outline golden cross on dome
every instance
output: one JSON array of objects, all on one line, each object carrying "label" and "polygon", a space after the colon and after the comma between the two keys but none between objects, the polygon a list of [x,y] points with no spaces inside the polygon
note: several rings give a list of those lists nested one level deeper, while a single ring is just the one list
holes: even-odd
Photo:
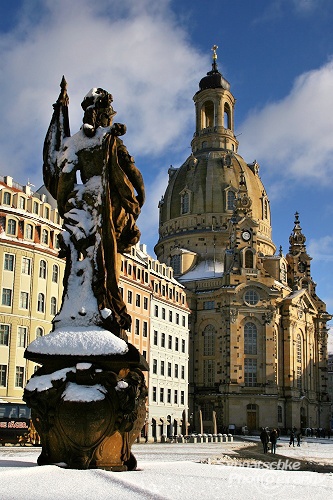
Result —
[{"label": "golden cross on dome", "polygon": [[213,60],[216,61],[217,59],[217,55],[216,51],[218,48],[218,46],[217,45],[213,45],[212,49],[211,49],[213,52]]}]

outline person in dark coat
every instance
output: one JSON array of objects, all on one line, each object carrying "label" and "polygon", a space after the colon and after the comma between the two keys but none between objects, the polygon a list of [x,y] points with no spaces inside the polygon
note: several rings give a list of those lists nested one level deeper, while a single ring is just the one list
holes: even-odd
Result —
[{"label": "person in dark coat", "polygon": [[297,440],[297,444],[298,448],[300,446],[301,438],[301,431],[299,431],[296,436]]},{"label": "person in dark coat", "polygon": [[295,434],[293,430],[290,433],[290,435],[289,448],[292,444],[294,448],[295,445],[294,443],[295,441]]},{"label": "person in dark coat", "polygon": [[272,447],[271,453],[272,452],[274,455],[276,452],[276,446],[278,435],[276,429],[273,429],[270,434],[270,440]]},{"label": "person in dark coat", "polygon": [[263,452],[266,453],[268,452],[268,448],[269,436],[267,432],[263,427],[260,435],[260,439],[263,445]]}]

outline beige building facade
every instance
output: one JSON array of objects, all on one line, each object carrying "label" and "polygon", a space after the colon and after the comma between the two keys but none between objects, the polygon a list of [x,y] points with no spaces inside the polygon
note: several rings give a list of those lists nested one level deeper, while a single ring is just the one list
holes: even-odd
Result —
[{"label": "beige building facade", "polygon": [[0,177],[0,343],[0,398],[9,402],[21,402],[24,386],[33,373],[36,365],[24,358],[24,351],[28,344],[38,336],[48,334],[51,329],[51,321],[61,304],[64,261],[58,258],[59,245],[58,236],[61,231],[61,221],[53,200],[42,193],[32,193],[30,185],[22,186],[14,182],[10,176]]},{"label": "beige building facade", "polygon": [[230,90],[230,85],[218,70],[215,50],[212,69],[200,82],[198,91],[194,97],[196,120],[191,154],[180,168],[170,167],[168,185],[159,205],[160,214],[159,237],[155,250],[158,260],[173,267],[176,277],[185,287],[191,313],[190,334],[190,363],[189,368],[191,429],[200,432],[224,432],[229,429],[247,426],[251,432],[267,426],[283,429],[328,426],[330,409],[327,387],[327,323],[332,317],[316,293],[316,287],[311,275],[311,258],[307,252],[298,214],[295,215],[288,254],[284,255],[281,248],[277,253],[272,237],[270,205],[267,193],[259,175],[258,162],[247,163],[238,153],[238,141],[234,133],[234,113],[235,99]]}]

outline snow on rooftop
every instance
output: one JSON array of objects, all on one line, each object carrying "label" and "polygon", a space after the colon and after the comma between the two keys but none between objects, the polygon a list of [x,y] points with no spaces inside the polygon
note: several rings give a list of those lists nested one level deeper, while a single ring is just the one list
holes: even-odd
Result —
[{"label": "snow on rooftop", "polygon": [[222,262],[218,261],[214,262],[213,260],[209,260],[201,262],[188,272],[179,277],[178,276],[178,281],[182,282],[183,281],[189,281],[202,279],[217,278],[222,277],[224,270],[224,266]]},{"label": "snow on rooftop", "polygon": [[44,355],[69,355],[73,356],[102,355],[107,355],[124,354],[128,351],[128,347],[125,341],[121,339],[112,333],[98,326],[84,327],[73,327],[66,329],[58,329],[43,337],[39,337],[28,346],[27,351],[31,353],[36,353]]}]

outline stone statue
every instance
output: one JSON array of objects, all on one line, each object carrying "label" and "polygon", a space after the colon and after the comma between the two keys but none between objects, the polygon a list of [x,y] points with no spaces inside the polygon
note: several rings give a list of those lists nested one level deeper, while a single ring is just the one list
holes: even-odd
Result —
[{"label": "stone statue", "polygon": [[[67,324],[69,317],[86,316],[85,321],[99,325],[126,340],[125,330],[129,329],[131,321],[118,287],[118,273],[119,263],[118,254],[129,250],[131,246],[138,242],[140,235],[136,222],[145,198],[143,179],[119,136],[126,134],[126,126],[118,123],[112,124],[115,113],[112,106],[113,99],[111,94],[100,88],[93,88],[85,97],[81,105],[84,111],[83,124],[79,131],[71,137],[69,128],[67,84],[63,76],[61,84],[61,91],[54,108],[52,119],[45,139],[43,155],[43,175],[46,188],[57,201],[59,213],[64,220],[64,231],[61,243],[62,255],[66,257],[65,285],[62,309],[54,319],[54,323]],[[96,311],[89,311],[89,306],[82,305],[79,311],[73,311],[74,298],[78,290],[73,285],[88,287],[90,282],[98,307]],[[80,172],[82,184],[78,184],[77,177]],[[66,298],[71,310],[66,311]]]},{"label": "stone statue", "polygon": [[69,126],[67,84],[63,77],[59,98],[55,104],[52,119],[45,139],[43,173],[45,186],[57,201],[59,213],[64,220],[61,238],[61,255],[66,258],[63,299],[60,311],[54,318],[52,332],[31,342],[25,351],[25,357],[41,365],[26,385],[23,398],[32,410],[32,420],[41,439],[42,451],[37,461],[38,465],[53,464],[76,469],[100,468],[115,471],[134,470],[137,461],[131,452],[131,446],[140,434],[146,418],[146,403],[147,389],[142,371],[148,371],[148,363],[137,349],[127,341],[126,331],[132,323],[118,287],[119,253],[126,251],[139,240],[140,233],[135,223],[144,200],[144,189],[142,177],[119,137],[125,133],[126,127],[121,124],[112,124],[114,114],[111,94],[100,88],[93,88],[81,102],[84,112],[83,125],[75,135],[71,136]]}]

